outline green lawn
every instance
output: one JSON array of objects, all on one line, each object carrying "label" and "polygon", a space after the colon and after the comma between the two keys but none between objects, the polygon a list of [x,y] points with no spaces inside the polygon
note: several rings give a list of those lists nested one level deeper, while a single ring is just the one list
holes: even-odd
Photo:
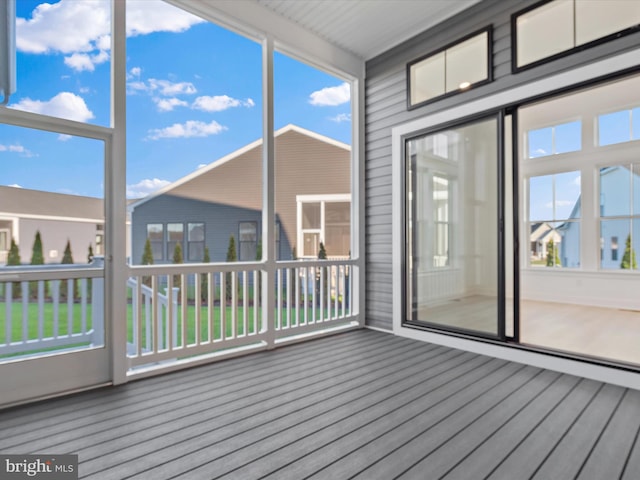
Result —
[{"label": "green lawn", "polygon": [[[221,339],[223,330],[226,337],[232,337],[234,324],[232,320],[233,310],[231,306],[224,307],[225,316],[223,324],[222,309],[218,304],[213,307],[212,332],[210,327],[207,304],[198,306],[192,303],[186,308],[186,324],[187,344],[196,343],[196,310],[200,308],[200,341],[206,341],[212,333],[213,339]],[[247,319],[245,324],[243,306],[238,306],[236,310],[235,334],[240,335],[256,333],[261,329],[260,310],[256,322],[255,311],[253,306],[247,307]],[[18,301],[11,305],[11,342],[21,341],[23,337],[22,304]],[[37,302],[28,303],[27,340],[37,339],[39,330],[39,315]],[[54,309],[52,303],[43,303],[42,324],[43,338],[52,337],[54,333]],[[67,303],[58,305],[58,335],[63,336],[68,334],[69,328]],[[75,303],[72,307],[71,333],[82,333],[82,305]],[[4,302],[0,302],[0,345],[6,343],[6,307]],[[178,345],[182,345],[183,319],[183,309],[179,307],[176,313],[177,323],[176,336]],[[133,343],[133,308],[129,303],[127,319],[127,335],[129,343]],[[305,307],[299,306],[291,309],[291,323],[295,324],[296,312],[299,316],[299,322],[304,323]],[[143,320],[142,329],[142,347],[151,349],[156,338],[152,330],[151,334],[151,344],[146,345],[147,323]],[[92,328],[92,313],[91,304],[85,306],[87,331]],[[281,326],[288,327],[287,308],[282,308]],[[44,351],[69,348],[69,346],[32,350],[28,354]],[[309,305],[306,309],[308,322],[312,320],[314,308]],[[162,337],[166,335],[166,320],[163,320]],[[315,308],[316,319],[320,319],[321,309]],[[164,338],[160,348],[165,348],[168,339]],[[0,355],[1,358],[19,354]],[[330,313],[324,310],[325,318]],[[86,346],[86,343],[73,346]],[[143,319],[145,314],[143,305]]]}]

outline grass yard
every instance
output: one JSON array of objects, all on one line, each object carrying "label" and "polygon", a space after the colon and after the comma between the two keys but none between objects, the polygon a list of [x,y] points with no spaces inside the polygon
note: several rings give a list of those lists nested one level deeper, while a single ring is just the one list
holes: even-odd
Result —
[{"label": "grass yard", "polygon": [[[245,309],[240,305],[234,309],[229,305],[222,307],[216,304],[213,308],[211,322],[209,318],[209,310],[207,305],[196,305],[192,303],[186,307],[186,326],[183,327],[183,309],[179,306],[174,314],[176,319],[173,331],[174,345],[182,345],[183,329],[186,328],[187,345],[196,343],[196,333],[198,329],[196,322],[196,311],[200,310],[200,341],[205,342],[212,338],[221,341],[223,330],[226,338],[257,333],[261,328],[261,314],[260,307],[249,306]],[[44,302],[41,314],[37,302],[30,302],[27,307],[26,340],[54,337],[56,330],[58,336],[83,333],[83,314],[85,319],[85,331],[91,331],[93,324],[91,305],[73,304],[70,312],[66,303],[59,303],[58,308],[57,330],[53,303]],[[34,348],[26,352],[6,354],[2,354],[2,345],[7,344],[7,310],[5,302],[0,302],[0,358],[4,358],[74,347],[86,347],[89,343],[77,343],[49,348]],[[23,305],[19,302],[13,302],[11,306],[10,342],[20,342],[24,339],[23,324]],[[289,314],[287,308],[281,308],[281,326],[286,327],[305,322],[305,306],[292,307]],[[142,306],[142,348],[151,350],[158,339],[158,332],[154,332],[152,322],[146,322],[146,310]],[[160,306],[157,313],[162,314],[159,348],[163,349],[167,347],[168,333],[166,314]],[[132,345],[134,338],[134,318],[132,305],[128,303],[127,326],[127,340]],[[331,312],[309,305],[306,309],[306,318],[309,323],[313,320],[315,311],[315,319],[319,320],[322,313],[325,319]],[[232,319],[235,311],[235,323]]]}]

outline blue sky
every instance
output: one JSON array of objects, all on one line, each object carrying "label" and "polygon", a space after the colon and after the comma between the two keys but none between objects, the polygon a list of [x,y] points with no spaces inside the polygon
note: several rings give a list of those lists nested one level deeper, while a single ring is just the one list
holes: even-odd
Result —
[{"label": "blue sky", "polygon": [[[261,46],[257,43],[156,0],[133,0],[127,5],[127,194],[130,198],[143,196],[259,138],[262,132]],[[101,0],[63,0],[47,4],[40,1],[18,0],[17,5],[17,92],[11,96],[9,107],[105,126],[110,124],[110,26],[108,2]],[[48,191],[101,197],[104,189],[103,146],[101,142],[51,133],[0,125],[1,184]],[[342,80],[278,53],[274,59],[276,129],[292,123],[349,144],[351,132],[349,86]]]}]

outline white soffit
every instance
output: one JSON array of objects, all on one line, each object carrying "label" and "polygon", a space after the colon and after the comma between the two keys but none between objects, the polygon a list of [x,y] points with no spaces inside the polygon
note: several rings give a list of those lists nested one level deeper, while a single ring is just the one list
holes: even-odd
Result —
[{"label": "white soffit", "polygon": [[430,28],[480,1],[481,0],[251,0],[265,7],[331,43],[365,60],[370,59]]},{"label": "white soffit", "polygon": [[315,63],[329,70],[334,69],[358,77],[363,74],[364,62],[378,55],[477,3],[482,0],[164,0],[203,17],[253,37],[267,34],[273,37],[279,50]]}]

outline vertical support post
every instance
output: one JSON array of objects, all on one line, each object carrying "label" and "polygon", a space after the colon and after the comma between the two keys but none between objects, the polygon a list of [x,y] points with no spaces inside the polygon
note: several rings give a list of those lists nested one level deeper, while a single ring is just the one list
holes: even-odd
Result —
[{"label": "vertical support post", "polygon": [[275,160],[274,137],[274,89],[273,60],[274,44],[272,36],[267,36],[262,43],[262,76],[263,98],[263,194],[262,223],[263,264],[262,279],[262,298],[263,332],[266,336],[267,346],[270,349],[275,347],[275,283],[276,261],[274,226],[275,226]]},{"label": "vertical support post", "polygon": [[365,212],[365,172],[364,163],[365,141],[365,98],[364,69],[358,77],[351,82],[352,96],[351,106],[352,110],[352,154],[351,163],[352,167],[351,184],[352,195],[351,210],[352,223],[351,228],[351,256],[356,259],[357,264],[351,270],[350,280],[355,288],[348,290],[351,296],[350,307],[350,314],[358,314],[358,322],[361,327],[365,327],[365,314],[366,310],[365,295],[366,290],[365,281],[366,277],[365,272],[366,259],[365,254],[365,215],[360,212]]},{"label": "vertical support post", "polygon": [[113,0],[112,4],[111,87],[111,118],[113,133],[111,140],[106,142],[105,157],[105,196],[106,242],[107,252],[105,270],[105,319],[109,320],[104,324],[108,334],[106,345],[111,355],[111,378],[114,385],[126,383],[128,366],[127,353],[127,288],[128,267],[126,261],[126,17],[126,2]]}]

